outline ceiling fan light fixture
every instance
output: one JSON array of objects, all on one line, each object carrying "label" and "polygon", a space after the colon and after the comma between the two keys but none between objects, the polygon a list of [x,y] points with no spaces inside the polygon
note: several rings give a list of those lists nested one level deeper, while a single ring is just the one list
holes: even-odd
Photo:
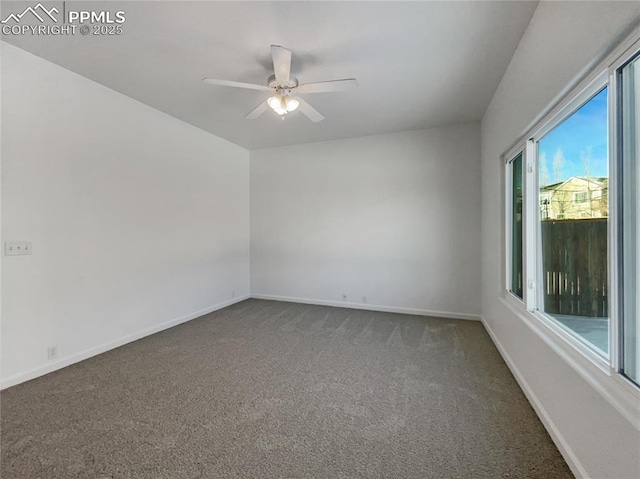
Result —
[{"label": "ceiling fan light fixture", "polygon": [[283,109],[284,104],[283,106],[282,96],[280,95],[275,95],[268,98],[267,103],[270,108],[275,111],[278,109]]},{"label": "ceiling fan light fixture", "polygon": [[285,99],[285,103],[286,109],[288,112],[292,112],[296,110],[299,106],[299,102],[296,98],[290,97],[286,97]]},{"label": "ceiling fan light fixture", "polygon": [[281,116],[294,111],[299,107],[299,101],[295,98],[291,97],[280,94],[276,94],[268,98],[267,101],[268,106],[276,113]]}]

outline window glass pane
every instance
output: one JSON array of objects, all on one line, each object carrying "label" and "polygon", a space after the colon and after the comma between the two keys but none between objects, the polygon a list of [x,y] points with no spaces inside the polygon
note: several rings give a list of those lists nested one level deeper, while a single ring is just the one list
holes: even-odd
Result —
[{"label": "window glass pane", "polygon": [[608,260],[607,256],[608,216],[608,156],[607,89],[605,88],[546,135],[538,142],[540,219],[541,223],[541,257],[538,263],[542,266],[541,283],[543,300],[540,308],[601,353],[608,356]]},{"label": "window glass pane", "polygon": [[523,224],[522,220],[523,204],[523,185],[522,152],[511,163],[511,179],[512,183],[511,202],[511,274],[509,290],[521,299],[523,298],[523,249],[522,245],[523,239]]},{"label": "window glass pane", "polygon": [[622,168],[622,195],[623,199],[622,216],[623,229],[622,233],[623,303],[623,372],[636,383],[640,383],[640,257],[638,253],[640,237],[638,229],[640,225],[640,195],[636,192],[640,183],[640,168],[637,163],[640,157],[640,60],[637,59],[622,69]]}]

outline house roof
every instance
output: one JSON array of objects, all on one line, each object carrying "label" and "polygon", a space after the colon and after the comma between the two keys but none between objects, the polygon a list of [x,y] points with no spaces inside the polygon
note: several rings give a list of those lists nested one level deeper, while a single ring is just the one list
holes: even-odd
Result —
[{"label": "house roof", "polygon": [[582,181],[586,183],[590,183],[594,184],[600,188],[604,188],[608,187],[608,177],[595,177],[577,176],[573,176],[564,181],[551,184],[543,186],[540,189],[541,192],[548,192],[558,190],[564,185],[569,183],[573,180],[578,180]]}]

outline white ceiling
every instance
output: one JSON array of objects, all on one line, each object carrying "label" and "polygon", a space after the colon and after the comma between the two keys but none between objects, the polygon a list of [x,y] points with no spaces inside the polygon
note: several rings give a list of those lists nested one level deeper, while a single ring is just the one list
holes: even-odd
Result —
[{"label": "white ceiling", "polygon": [[[84,3],[84,9],[125,10],[126,18],[122,36],[3,36],[4,40],[189,123],[249,149],[253,149],[446,125],[480,120],[535,9],[537,2],[500,1],[436,2],[106,2]],[[264,84],[272,70],[270,44],[279,44],[293,50],[292,74],[302,83],[356,77],[360,86],[355,91],[306,95],[306,99],[327,118],[316,125],[297,111],[282,121],[271,111],[254,121],[242,118],[269,95],[263,92],[211,86],[201,83],[203,76]],[[12,10],[8,2],[3,2],[3,15]],[[73,2],[73,9],[83,10],[83,2]]]}]

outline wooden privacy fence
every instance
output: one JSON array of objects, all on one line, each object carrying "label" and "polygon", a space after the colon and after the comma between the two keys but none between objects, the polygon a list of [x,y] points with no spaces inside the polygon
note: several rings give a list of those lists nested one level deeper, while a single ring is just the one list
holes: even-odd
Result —
[{"label": "wooden privacy fence", "polygon": [[544,304],[546,312],[551,313],[592,317],[608,317],[607,225],[607,218],[597,218],[595,219],[563,220],[548,220],[542,222],[543,266],[544,276]]}]

